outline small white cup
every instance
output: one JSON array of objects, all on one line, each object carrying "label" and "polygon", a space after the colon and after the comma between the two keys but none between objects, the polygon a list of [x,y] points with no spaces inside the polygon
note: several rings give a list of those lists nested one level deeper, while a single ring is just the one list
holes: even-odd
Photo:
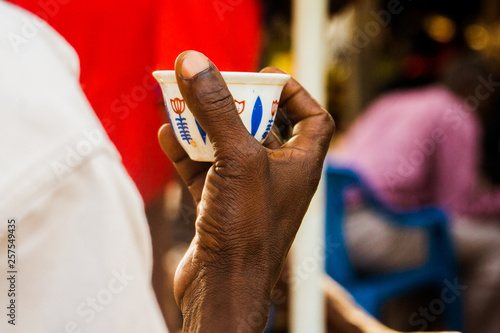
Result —
[{"label": "small white cup", "polygon": [[[246,128],[260,143],[264,142],[273,125],[282,89],[290,77],[288,74],[268,73],[222,72],[221,73],[235,101],[235,105]],[[152,74],[160,84],[163,94],[169,120],[176,137],[191,159],[197,161],[214,162],[214,154],[212,145],[207,135],[186,105],[180,92],[176,80],[175,71],[156,71]]]}]

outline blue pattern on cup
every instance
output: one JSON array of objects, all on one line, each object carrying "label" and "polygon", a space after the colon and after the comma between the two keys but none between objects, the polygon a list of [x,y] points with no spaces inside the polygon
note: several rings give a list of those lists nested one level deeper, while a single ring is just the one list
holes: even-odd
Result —
[{"label": "blue pattern on cup", "polygon": [[255,136],[260,126],[262,120],[263,112],[262,102],[260,98],[261,97],[257,97],[253,110],[251,122],[251,132],[252,136]]},{"label": "blue pattern on cup", "polygon": [[268,122],[268,124],[264,133],[262,136],[262,138],[261,140],[267,139],[266,138],[271,130],[273,125],[274,120],[272,117]]},{"label": "blue pattern on cup", "polygon": [[196,119],[195,120],[196,124],[198,128],[200,134],[204,143],[206,144],[206,133],[200,125]]},{"label": "blue pattern on cup", "polygon": [[178,128],[180,133],[181,139],[187,141],[189,145],[193,140],[190,134],[188,124],[186,121],[186,118],[182,117],[180,113],[179,115],[179,118],[175,118],[177,125]]}]

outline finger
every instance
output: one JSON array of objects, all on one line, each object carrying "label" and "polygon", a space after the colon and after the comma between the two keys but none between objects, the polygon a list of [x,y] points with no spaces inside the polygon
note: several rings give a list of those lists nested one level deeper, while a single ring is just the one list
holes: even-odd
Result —
[{"label": "finger", "polygon": [[284,111],[280,108],[279,108],[275,118],[275,121],[273,126],[280,135],[282,142],[285,142],[289,140],[292,134],[292,129],[293,129],[292,125],[283,112]]},{"label": "finger", "polygon": [[165,124],[160,129],[158,133],[158,137],[161,148],[173,163],[179,174],[191,193],[196,204],[198,204],[201,199],[201,194],[203,190],[206,174],[212,163],[195,162],[191,160],[176,138],[170,124]]},{"label": "finger", "polygon": [[216,157],[218,154],[218,150],[231,149],[235,148],[241,150],[242,145],[255,144],[256,142],[246,129],[238,114],[233,98],[221,74],[212,62],[201,53],[194,51],[186,51],[177,58],[175,67],[178,86],[189,108],[202,127],[207,133],[214,147]]},{"label": "finger", "polygon": [[272,130],[271,131],[266,139],[263,144],[266,148],[273,149],[277,149],[281,147],[283,143],[281,139],[279,133],[278,135],[279,130],[278,130],[273,126]]},{"label": "finger", "polygon": [[[292,136],[285,146],[299,148],[308,151],[315,151],[324,154],[328,148],[332,136],[335,128],[335,123],[330,115],[295,79],[291,78],[286,84],[281,95],[280,101],[280,105],[293,126]],[[271,67],[266,67],[261,72],[274,73],[285,73],[284,71]]]}]

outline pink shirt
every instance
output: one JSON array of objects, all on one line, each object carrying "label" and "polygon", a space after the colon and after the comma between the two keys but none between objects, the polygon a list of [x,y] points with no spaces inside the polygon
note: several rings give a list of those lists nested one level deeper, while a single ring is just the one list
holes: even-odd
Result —
[{"label": "pink shirt", "polygon": [[349,166],[361,173],[381,195],[388,202],[398,207],[413,207],[432,204],[441,206],[449,212],[466,215],[490,217],[500,216],[500,189],[482,188],[479,181],[480,146],[481,130],[479,122],[471,108],[476,98],[461,99],[442,86],[433,86],[419,89],[391,93],[374,102],[358,120],[347,134],[339,152],[329,157],[331,163]]}]

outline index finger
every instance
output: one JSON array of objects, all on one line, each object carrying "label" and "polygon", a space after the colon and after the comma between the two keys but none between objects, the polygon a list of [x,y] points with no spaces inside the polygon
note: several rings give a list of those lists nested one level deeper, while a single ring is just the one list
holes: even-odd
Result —
[{"label": "index finger", "polygon": [[[281,95],[280,102],[280,107],[282,107],[285,114],[292,124],[293,128],[292,136],[285,146],[299,148],[308,151],[316,151],[325,154],[335,129],[335,124],[333,119],[329,113],[292,77],[286,84]],[[276,73],[286,73],[279,69],[271,67],[266,67],[261,72]]]},{"label": "index finger", "polygon": [[160,129],[158,133],[158,137],[161,148],[168,157],[173,163],[179,174],[191,193],[196,205],[200,202],[207,172],[212,164],[203,162],[197,162],[190,159],[186,152],[182,147],[177,140],[170,124],[164,124]]}]

